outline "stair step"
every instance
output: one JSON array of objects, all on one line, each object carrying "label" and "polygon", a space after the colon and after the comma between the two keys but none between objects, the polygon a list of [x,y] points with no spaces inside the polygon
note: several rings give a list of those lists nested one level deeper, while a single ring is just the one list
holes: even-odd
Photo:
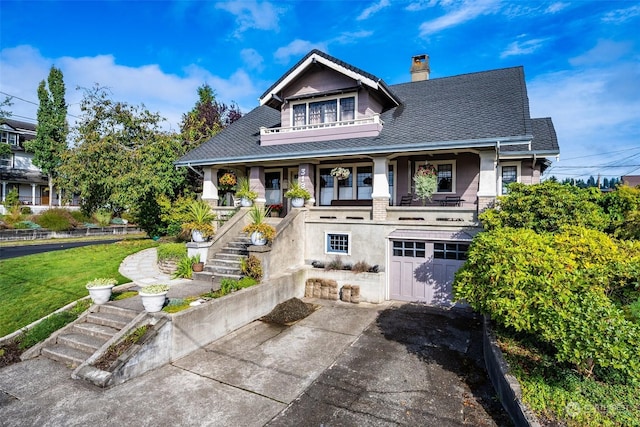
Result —
[{"label": "stair step", "polygon": [[131,318],[115,314],[99,312],[97,313],[91,313],[87,315],[87,322],[108,326],[115,328],[119,330],[124,328],[131,320]]},{"label": "stair step", "polygon": [[120,330],[112,327],[99,324],[86,322],[84,322],[75,324],[73,328],[76,332],[87,335],[107,340],[114,336]]},{"label": "stair step", "polygon": [[226,278],[230,278],[235,280],[239,280],[243,277],[241,274],[223,273],[214,273],[214,277],[216,280],[220,280]]},{"label": "stair step", "polygon": [[99,305],[99,312],[104,313],[116,315],[132,320],[140,313],[136,311],[124,308],[109,304]]},{"label": "stair step", "polygon": [[64,345],[56,344],[50,347],[46,347],[42,349],[42,355],[48,358],[62,363],[71,368],[75,368],[90,357],[93,353],[89,353]]},{"label": "stair step", "polygon": [[235,275],[240,274],[242,272],[240,268],[224,267],[216,267],[218,268],[214,268],[213,274],[215,275],[224,274],[231,274]]},{"label": "stair step", "polygon": [[246,248],[241,248],[223,247],[220,253],[227,254],[244,255],[248,255],[248,252]]},{"label": "stair step", "polygon": [[208,262],[212,262],[216,260],[238,260],[241,258],[246,258],[247,256],[243,254],[229,253],[225,253],[221,252],[216,254],[214,259],[213,259]]},{"label": "stair step", "polygon": [[232,241],[227,244],[227,247],[234,248],[245,248],[249,243],[250,245],[250,239],[245,240],[247,241]]},{"label": "stair step", "polygon": [[214,258],[216,259],[211,260],[211,264],[213,264],[213,266],[240,266],[241,262],[239,259],[232,259]]},{"label": "stair step", "polygon": [[103,338],[99,338],[95,336],[88,335],[76,332],[60,335],[57,339],[57,343],[73,348],[90,353],[91,354],[100,348],[107,340]]},{"label": "stair step", "polygon": [[204,270],[206,271],[198,272],[193,272],[192,277],[193,281],[207,282],[211,282],[211,281],[213,277],[213,272],[209,270]]}]

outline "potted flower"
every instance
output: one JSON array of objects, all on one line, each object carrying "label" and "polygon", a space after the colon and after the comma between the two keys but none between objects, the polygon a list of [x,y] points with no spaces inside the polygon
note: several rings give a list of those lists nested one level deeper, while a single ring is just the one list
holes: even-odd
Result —
[{"label": "potted flower", "polygon": [[202,242],[216,233],[212,222],[216,219],[216,215],[211,210],[210,206],[205,202],[201,200],[193,200],[188,206],[186,217],[187,222],[183,223],[182,228],[185,232],[191,233],[192,240],[195,242]]},{"label": "potted flower", "polygon": [[86,287],[94,304],[100,305],[106,303],[110,298],[112,293],[112,289],[118,282],[113,278],[96,278],[86,283]]},{"label": "potted flower", "polygon": [[272,241],[275,236],[275,228],[265,222],[268,215],[268,209],[255,205],[249,210],[249,215],[251,219],[251,223],[247,225],[243,228],[243,231],[249,234],[252,244],[257,246],[264,245],[268,242]]},{"label": "potted flower", "polygon": [[244,207],[248,207],[252,205],[258,194],[250,188],[250,184],[249,179],[245,177],[238,178],[237,184],[236,197],[241,199],[241,205]]},{"label": "potted flower", "polygon": [[291,184],[288,190],[285,194],[285,197],[290,199],[293,207],[300,207],[304,206],[305,201],[311,198],[309,191],[302,187],[300,183],[296,180],[291,183]]},{"label": "potted flower", "polygon": [[330,171],[330,175],[334,177],[339,180],[345,180],[349,178],[350,174],[350,170],[346,168],[342,167],[335,167]]},{"label": "potted flower", "polygon": [[219,187],[222,190],[228,191],[233,190],[235,190],[236,182],[237,184],[237,179],[235,174],[231,172],[227,172],[220,177],[218,181]]},{"label": "potted flower", "polygon": [[431,197],[437,188],[437,170],[433,165],[425,164],[425,166],[420,166],[416,172],[413,178],[415,185],[415,193],[417,197],[423,200],[423,205],[426,205],[427,200],[431,201]]},{"label": "potted flower", "polygon": [[164,305],[169,288],[169,286],[165,284],[156,284],[142,287],[139,292],[144,307],[146,311],[151,313],[160,311]]},{"label": "potted flower", "polygon": [[205,263],[200,260],[200,255],[199,253],[189,258],[191,259],[190,260],[193,272],[202,272],[204,268],[204,264]]},{"label": "potted flower", "polygon": [[281,204],[271,204],[267,206],[272,217],[279,217],[283,209],[283,205]]}]

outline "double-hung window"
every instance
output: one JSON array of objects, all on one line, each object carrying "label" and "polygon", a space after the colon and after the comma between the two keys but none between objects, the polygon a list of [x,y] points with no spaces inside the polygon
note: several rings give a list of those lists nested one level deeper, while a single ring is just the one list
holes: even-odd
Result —
[{"label": "double-hung window", "polygon": [[8,155],[0,156],[0,167],[12,167],[13,165],[13,155],[11,154]]},{"label": "double-hung window", "polygon": [[0,133],[0,142],[9,144],[13,146],[17,146],[18,144],[18,135],[14,133],[4,131]]},{"label": "double-hung window", "polygon": [[349,122],[355,120],[355,96],[338,98],[294,104],[292,107],[292,123],[294,127],[308,125],[320,125],[339,122]]},{"label": "double-hung window", "polygon": [[515,165],[502,165],[501,170],[502,194],[508,194],[508,185],[512,183],[517,182],[518,172],[518,167]]}]

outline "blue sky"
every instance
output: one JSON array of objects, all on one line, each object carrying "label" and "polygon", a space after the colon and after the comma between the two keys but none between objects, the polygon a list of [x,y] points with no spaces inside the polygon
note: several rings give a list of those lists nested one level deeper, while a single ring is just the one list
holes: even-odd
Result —
[{"label": "blue sky", "polygon": [[113,99],[147,107],[167,119],[166,128],[178,130],[182,114],[190,110],[197,100],[197,86],[209,83],[223,102],[237,101],[244,113],[258,105],[257,97],[312,48],[317,48],[377,76],[389,84],[408,82],[411,55],[427,53],[431,59],[432,78],[520,65],[524,66],[533,117],[553,117],[562,153],[548,174],[559,178],[640,174],[640,30],[640,3],[636,1],[507,1],[487,0],[467,1],[445,0],[405,1],[226,1],[0,1],[0,100],[7,94],[14,96],[12,110],[15,119],[36,118],[38,82],[46,78],[51,64],[63,69],[70,115],[78,115],[82,91],[76,87],[90,87],[97,83],[111,89]]}]

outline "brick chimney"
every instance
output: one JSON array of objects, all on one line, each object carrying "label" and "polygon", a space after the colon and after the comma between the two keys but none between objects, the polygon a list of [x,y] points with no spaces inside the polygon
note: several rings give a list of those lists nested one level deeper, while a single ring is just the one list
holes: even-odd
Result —
[{"label": "brick chimney", "polygon": [[429,79],[430,70],[429,61],[429,56],[425,54],[420,55],[412,56],[412,63],[410,71],[411,73],[411,81],[413,82],[427,80]]}]

